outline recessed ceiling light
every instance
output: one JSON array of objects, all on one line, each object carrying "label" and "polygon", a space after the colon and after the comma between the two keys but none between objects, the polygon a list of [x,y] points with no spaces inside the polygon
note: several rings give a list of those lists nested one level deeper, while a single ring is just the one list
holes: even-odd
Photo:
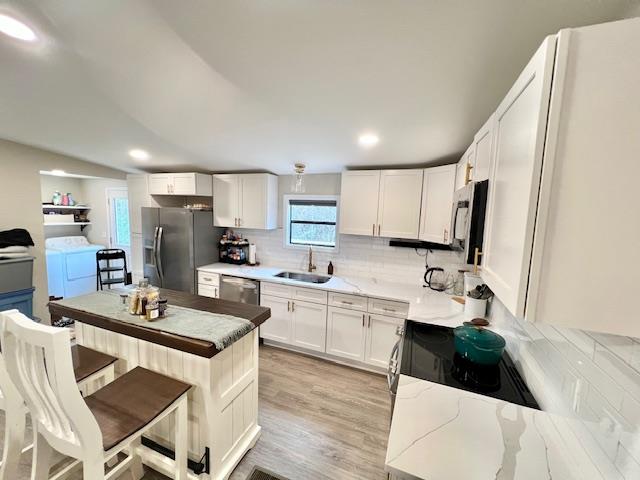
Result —
[{"label": "recessed ceiling light", "polygon": [[130,157],[137,160],[142,160],[142,161],[150,159],[150,155],[147,151],[140,149],[133,149],[128,152]]},{"label": "recessed ceiling light", "polygon": [[358,137],[358,141],[359,145],[365,148],[370,148],[378,144],[380,139],[379,139],[378,135],[377,135],[373,133],[366,133],[364,134],[363,134]]},{"label": "recessed ceiling light", "polygon": [[50,173],[55,176],[65,176],[66,174],[67,173],[63,170],[57,169],[52,169]]},{"label": "recessed ceiling light", "polygon": [[38,38],[32,29],[22,22],[8,15],[0,14],[0,32],[17,39],[29,42],[34,42]]}]

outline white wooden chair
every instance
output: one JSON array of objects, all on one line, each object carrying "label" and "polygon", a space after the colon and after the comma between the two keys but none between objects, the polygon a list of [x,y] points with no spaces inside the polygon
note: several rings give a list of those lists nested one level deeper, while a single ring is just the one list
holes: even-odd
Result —
[{"label": "white wooden chair", "polygon": [[[0,464],[0,480],[14,480],[17,476],[17,469],[21,454],[30,450],[34,445],[29,445],[23,448],[26,417],[28,411],[24,401],[10,379],[5,367],[3,355],[0,350],[0,410],[5,411],[5,427],[2,460]],[[72,346],[72,355],[75,379],[80,390],[87,393],[96,387],[105,385],[114,379],[114,364],[118,358],[80,346]],[[56,474],[52,479],[62,479],[73,470],[75,464],[71,464]],[[17,313],[16,309],[6,313]]]},{"label": "white wooden chair", "polygon": [[[78,460],[83,463],[83,479],[88,480],[101,480],[116,478],[137,461],[135,447],[142,434],[168,415],[173,415],[175,422],[175,480],[187,480],[187,395],[190,385],[138,367],[125,374],[83,399],[76,385],[72,363],[69,332],[65,329],[39,325],[18,312],[13,311],[0,313],[4,318],[0,327],[0,340],[4,354],[6,370],[10,379],[26,403],[31,415],[34,432],[34,463],[32,473],[32,480],[48,480],[52,449]],[[104,464],[122,451],[129,455],[105,475]]]}]

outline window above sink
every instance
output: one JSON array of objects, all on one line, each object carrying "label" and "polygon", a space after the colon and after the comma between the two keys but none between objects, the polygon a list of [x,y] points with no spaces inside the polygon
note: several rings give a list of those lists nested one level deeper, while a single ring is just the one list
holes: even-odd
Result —
[{"label": "window above sink", "polygon": [[326,250],[334,252],[338,250],[338,196],[332,195],[285,195],[283,208],[284,232],[284,242],[286,247],[304,249],[311,247],[318,250]]}]

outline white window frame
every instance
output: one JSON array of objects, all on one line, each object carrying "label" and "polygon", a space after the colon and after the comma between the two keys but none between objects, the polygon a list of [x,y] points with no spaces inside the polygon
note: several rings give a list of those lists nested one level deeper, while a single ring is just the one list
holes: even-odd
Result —
[{"label": "white window frame", "polygon": [[[339,195],[327,195],[305,194],[297,194],[293,195],[283,195],[283,208],[282,212],[283,222],[283,233],[284,231],[283,243],[285,248],[299,250],[307,250],[311,247],[315,251],[321,251],[335,253],[339,252],[339,225],[340,199]],[[289,204],[291,200],[311,200],[332,201],[336,201],[336,239],[334,247],[328,247],[324,246],[291,244],[289,241],[290,235],[290,221],[289,212],[290,214]]]}]

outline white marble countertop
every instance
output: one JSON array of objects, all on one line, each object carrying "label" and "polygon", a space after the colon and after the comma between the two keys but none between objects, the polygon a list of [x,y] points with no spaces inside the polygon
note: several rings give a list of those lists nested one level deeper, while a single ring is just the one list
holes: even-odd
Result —
[{"label": "white marble countertop", "polygon": [[228,275],[276,283],[302,286],[340,293],[360,295],[371,297],[405,302],[409,303],[409,310],[408,319],[425,322],[450,326],[460,325],[465,319],[461,305],[454,303],[448,295],[425,288],[420,284],[407,284],[387,282],[382,282],[372,278],[367,278],[332,276],[330,280],[323,284],[315,284],[277,277],[273,275],[286,270],[281,268],[262,266],[239,266],[221,263],[215,263],[197,268],[200,271]]},{"label": "white marble countertop", "polygon": [[544,479],[575,480],[605,479],[604,475],[598,470],[571,429],[568,420],[556,415],[431,382],[401,375],[399,382],[387,451],[386,470],[401,479],[462,480],[539,480]]}]

